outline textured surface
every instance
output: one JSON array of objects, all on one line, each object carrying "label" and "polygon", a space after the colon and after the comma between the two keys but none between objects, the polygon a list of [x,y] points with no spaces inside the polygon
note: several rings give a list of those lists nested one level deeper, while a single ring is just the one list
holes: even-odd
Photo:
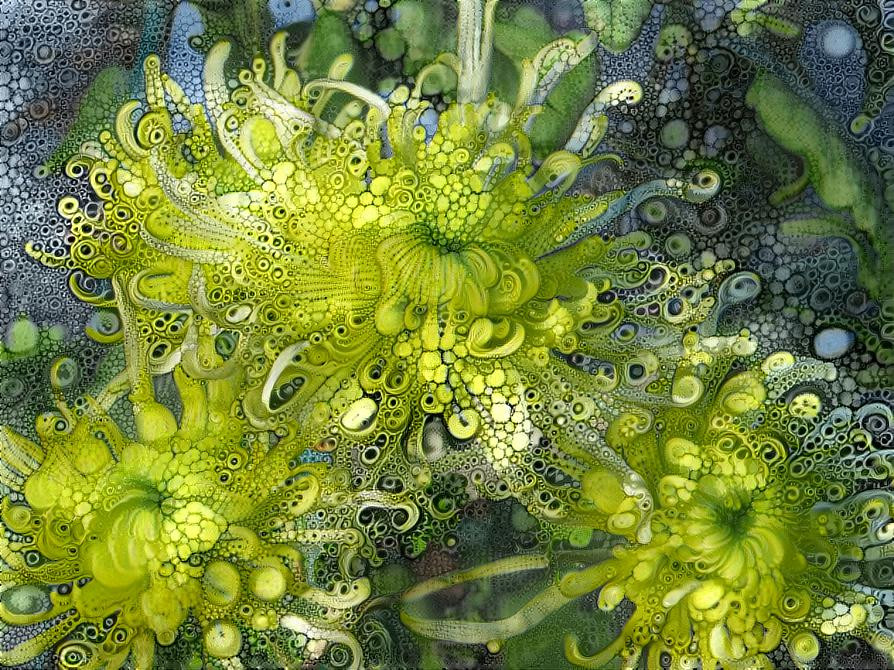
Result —
[{"label": "textured surface", "polygon": [[894,221],[894,112],[890,102],[894,9],[867,2],[558,0],[395,0],[58,2],[0,2],[0,327],[0,665],[38,668],[477,667],[885,668],[894,663],[894,395]]}]

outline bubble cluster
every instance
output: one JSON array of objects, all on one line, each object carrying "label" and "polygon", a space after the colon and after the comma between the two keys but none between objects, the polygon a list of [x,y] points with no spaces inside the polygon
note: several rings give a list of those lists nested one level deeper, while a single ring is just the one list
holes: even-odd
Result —
[{"label": "bubble cluster", "polygon": [[888,110],[891,7],[798,0],[427,0],[87,3],[0,8],[0,163],[0,337],[0,664],[32,667],[565,667],[886,667],[894,658],[892,599],[894,311],[890,218],[894,207],[894,124]]}]

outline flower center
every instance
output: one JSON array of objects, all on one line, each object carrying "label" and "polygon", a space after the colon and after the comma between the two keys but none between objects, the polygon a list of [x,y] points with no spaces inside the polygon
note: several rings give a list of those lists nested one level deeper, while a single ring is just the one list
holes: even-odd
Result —
[{"label": "flower center", "polygon": [[507,316],[536,295],[540,282],[539,274],[533,261],[523,254],[497,245],[479,244],[438,234],[437,229],[420,225],[388,236],[379,243],[375,256],[379,266],[382,292],[376,311],[376,325],[382,334],[394,336],[403,330],[414,330],[429,320],[449,320],[454,315],[465,312],[470,318]]},{"label": "flower center", "polygon": [[425,240],[433,247],[439,250],[442,254],[459,253],[468,246],[467,241],[461,236],[457,235],[452,231],[445,231],[440,229],[436,224],[424,222],[414,227],[418,232],[421,239]]},{"label": "flower center", "polygon": [[754,520],[752,505],[750,499],[744,504],[739,501],[729,501],[719,507],[716,511],[716,518],[717,524],[723,528],[727,529],[734,538],[741,538],[745,536],[752,527]]}]

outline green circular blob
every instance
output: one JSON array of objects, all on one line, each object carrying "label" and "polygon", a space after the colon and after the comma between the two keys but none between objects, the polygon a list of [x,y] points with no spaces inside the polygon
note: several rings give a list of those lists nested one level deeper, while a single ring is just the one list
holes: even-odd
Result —
[{"label": "green circular blob", "polygon": [[19,379],[13,377],[0,381],[0,396],[8,400],[20,396],[25,390],[25,384]]},{"label": "green circular blob", "polygon": [[679,149],[683,147],[688,143],[689,137],[689,129],[687,124],[684,120],[678,119],[667,121],[660,133],[660,140],[663,145],[670,149]]},{"label": "green circular blob", "polygon": [[405,53],[406,47],[406,42],[399,32],[393,28],[389,28],[378,33],[375,38],[376,47],[383,58],[389,61],[394,61],[401,57]]},{"label": "green circular blob", "polygon": [[286,578],[282,571],[272,566],[267,566],[256,569],[252,572],[249,578],[249,585],[252,592],[255,596],[262,600],[269,601],[277,600],[285,593],[287,585]]},{"label": "green circular blob", "polygon": [[667,207],[664,202],[658,199],[652,199],[643,204],[640,208],[640,212],[644,220],[650,224],[658,224],[665,220],[667,216]]},{"label": "green circular blob", "polygon": [[426,95],[432,95],[453,89],[457,83],[455,72],[450,68],[442,64],[436,64],[430,70],[423,83],[422,92]]},{"label": "green circular blob", "polygon": [[79,375],[78,363],[73,359],[69,357],[63,357],[54,362],[51,372],[51,378],[54,385],[62,389],[72,387],[78,379]]},{"label": "green circular blob", "polygon": [[213,561],[206,567],[203,577],[203,588],[206,599],[214,605],[223,606],[231,605],[238,598],[240,590],[240,576],[236,567],[224,561]]},{"label": "green circular blob", "polygon": [[7,333],[6,344],[8,350],[14,354],[26,354],[36,349],[39,342],[39,329],[32,321],[25,317],[21,317],[14,322],[10,326]]},{"label": "green circular blob", "polygon": [[37,586],[31,585],[19,585],[11,588],[3,592],[0,596],[0,601],[10,613],[18,615],[30,615],[45,611],[49,608],[51,604],[48,594]]},{"label": "green circular blob", "polygon": [[814,634],[808,631],[802,631],[795,634],[791,639],[787,645],[789,652],[794,659],[802,664],[811,662],[816,659],[820,651],[819,641]]},{"label": "green circular blob", "polygon": [[234,656],[239,652],[242,642],[242,635],[238,628],[229,621],[219,620],[211,623],[205,631],[203,640],[205,648],[210,655],[216,658],[229,658]]},{"label": "green circular blob", "polygon": [[665,246],[669,254],[677,258],[687,256],[691,251],[691,242],[685,234],[681,233],[675,233],[666,240]]}]

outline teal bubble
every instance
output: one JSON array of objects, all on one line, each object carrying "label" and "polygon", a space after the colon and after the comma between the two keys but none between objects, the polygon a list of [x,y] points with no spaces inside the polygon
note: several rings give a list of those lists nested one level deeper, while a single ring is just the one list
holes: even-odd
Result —
[{"label": "teal bubble", "polygon": [[675,119],[667,122],[662,129],[660,133],[660,140],[664,146],[670,149],[678,149],[686,146],[689,140],[689,128],[686,122],[680,119]]},{"label": "teal bubble", "polygon": [[846,354],[853,346],[855,339],[854,333],[850,331],[837,327],[830,327],[819,332],[814,338],[814,351],[818,357],[828,360],[838,358]]},{"label": "teal bubble", "polygon": [[835,58],[845,58],[853,52],[857,45],[857,37],[853,29],[848,26],[841,24],[833,24],[824,31],[821,40],[821,45],[824,52],[828,57]]}]

